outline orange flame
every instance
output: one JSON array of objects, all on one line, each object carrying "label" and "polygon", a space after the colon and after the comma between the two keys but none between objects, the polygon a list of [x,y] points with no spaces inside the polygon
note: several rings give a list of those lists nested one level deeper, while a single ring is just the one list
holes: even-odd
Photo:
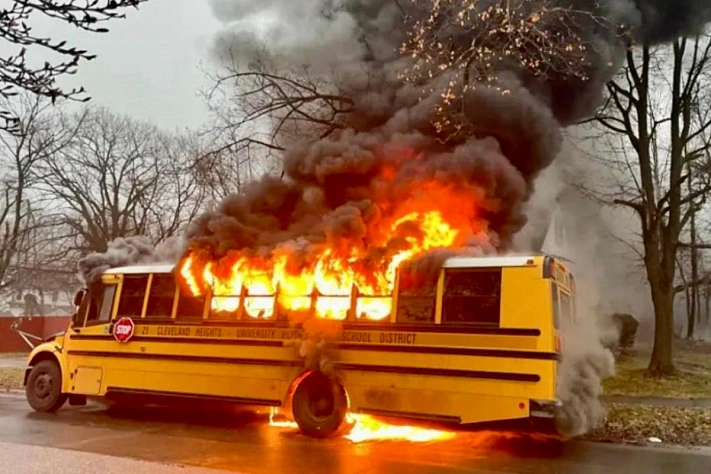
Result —
[{"label": "orange flame", "polygon": [[[443,441],[454,439],[457,433],[451,431],[431,429],[408,425],[392,425],[376,419],[369,415],[348,413],[346,419],[347,423],[352,424],[352,428],[343,437],[354,443],[360,443],[369,441],[392,440],[402,440],[412,442],[420,442]],[[269,426],[288,429],[298,429],[298,425],[293,421],[283,419],[277,420],[278,408],[272,408],[269,419]]]},{"label": "orange flame", "polygon": [[355,443],[379,440],[403,440],[411,442],[420,442],[443,441],[450,440],[454,438],[456,434],[452,431],[448,431],[424,428],[408,425],[391,425],[367,415],[359,414],[348,414],[349,421],[355,423],[349,433],[343,437]]},{"label": "orange flame", "polygon": [[327,242],[311,245],[308,257],[298,262],[287,252],[277,247],[267,256],[256,256],[237,251],[230,252],[218,262],[202,262],[196,254],[191,254],[180,263],[179,273],[190,293],[198,297],[212,291],[212,311],[234,313],[240,311],[251,318],[272,318],[281,309],[289,312],[310,310],[319,318],[345,320],[350,313],[355,318],[375,321],[388,319],[392,313],[392,296],[397,268],[404,262],[436,248],[457,248],[463,246],[473,232],[483,230],[484,224],[476,219],[477,209],[471,191],[455,190],[434,182],[422,184],[419,194],[401,204],[384,203],[379,206],[382,216],[377,222],[369,223],[365,237],[356,241],[334,238]]}]

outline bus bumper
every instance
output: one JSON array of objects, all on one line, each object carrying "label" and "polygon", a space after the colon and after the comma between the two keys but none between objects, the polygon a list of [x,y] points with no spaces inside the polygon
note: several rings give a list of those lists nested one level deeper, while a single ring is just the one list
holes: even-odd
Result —
[{"label": "bus bumper", "polygon": [[563,404],[558,400],[530,400],[530,407],[529,412],[531,417],[536,418],[544,418],[551,419],[555,417],[555,411]]}]

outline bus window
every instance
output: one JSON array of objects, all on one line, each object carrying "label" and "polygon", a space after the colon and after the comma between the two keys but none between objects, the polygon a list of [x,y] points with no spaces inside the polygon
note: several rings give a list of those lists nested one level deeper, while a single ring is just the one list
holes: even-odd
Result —
[{"label": "bus window", "polygon": [[211,302],[211,308],[208,314],[208,319],[224,320],[235,319],[240,306],[240,295],[225,295],[215,296],[213,295]]},{"label": "bus window", "polygon": [[114,300],[116,289],[116,285],[109,285],[104,288],[102,301],[98,319],[100,323],[105,323],[111,321],[111,316]]},{"label": "bus window", "polygon": [[554,328],[559,330],[560,326],[560,320],[561,316],[560,311],[560,304],[558,296],[559,293],[558,286],[555,282],[551,282],[551,291],[553,312],[553,316]]},{"label": "bus window", "polygon": [[148,318],[171,318],[175,294],[176,286],[175,277],[171,274],[154,274],[152,280],[145,315]]},{"label": "bus window", "polygon": [[436,279],[431,279],[424,278],[416,273],[404,270],[399,271],[396,315],[398,323],[432,323],[435,321],[436,299]]},{"label": "bus window", "polygon": [[85,326],[87,326],[109,322],[111,317],[111,313],[116,286],[112,285],[104,286],[98,283],[89,290],[87,297],[87,314]]},{"label": "bus window", "polygon": [[202,319],[203,317],[206,300],[206,296],[200,296],[196,297],[184,292],[180,286],[179,288],[179,293],[176,311],[176,319]]},{"label": "bus window", "polygon": [[562,291],[560,293],[560,304],[561,308],[560,312],[561,318],[568,323],[573,322],[572,311],[571,300],[570,295]]},{"label": "bus window", "polygon": [[442,320],[443,324],[471,324],[500,325],[501,269],[487,269],[485,270],[447,270],[445,274],[445,286],[443,298]]},{"label": "bus window", "polygon": [[118,310],[118,316],[140,317],[142,312],[148,279],[148,275],[124,275]]}]

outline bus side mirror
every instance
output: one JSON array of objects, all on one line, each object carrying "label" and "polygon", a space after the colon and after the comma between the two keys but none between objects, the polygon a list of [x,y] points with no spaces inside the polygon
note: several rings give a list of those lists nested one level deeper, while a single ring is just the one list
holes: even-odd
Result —
[{"label": "bus side mirror", "polygon": [[86,293],[86,290],[79,290],[75,293],[73,301],[75,307],[76,307],[80,306],[83,299]]}]

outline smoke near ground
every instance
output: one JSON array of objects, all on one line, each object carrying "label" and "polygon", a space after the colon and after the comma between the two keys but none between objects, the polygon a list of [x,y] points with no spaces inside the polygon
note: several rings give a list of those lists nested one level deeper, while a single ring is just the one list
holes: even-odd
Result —
[{"label": "smoke near ground", "polygon": [[587,310],[586,306],[578,305],[578,321],[572,325],[562,325],[562,360],[558,369],[557,388],[558,397],[562,404],[556,414],[557,429],[564,435],[570,437],[581,435],[599,426],[604,420],[605,411],[599,397],[602,393],[602,382],[604,378],[614,375],[614,358],[612,352],[604,347],[601,342],[607,335],[602,333],[610,328],[602,328],[595,324],[597,315]]},{"label": "smoke near ground", "polygon": [[644,284],[645,275],[633,246],[636,242],[633,232],[634,217],[623,209],[605,208],[584,193],[590,190],[591,183],[615,183],[619,178],[612,169],[594,162],[579,148],[566,143],[563,153],[536,181],[536,192],[528,204],[527,210],[531,218],[524,229],[516,237],[516,245],[519,250],[540,251],[565,258],[576,279],[578,316],[575,324],[563,324],[561,331],[563,344],[557,391],[563,404],[557,415],[558,426],[568,437],[582,434],[603,422],[604,410],[598,398],[602,391],[602,380],[614,373],[614,358],[610,348],[614,347],[621,334],[610,315],[617,312],[628,313],[639,319],[648,318],[652,314],[648,287]]}]

